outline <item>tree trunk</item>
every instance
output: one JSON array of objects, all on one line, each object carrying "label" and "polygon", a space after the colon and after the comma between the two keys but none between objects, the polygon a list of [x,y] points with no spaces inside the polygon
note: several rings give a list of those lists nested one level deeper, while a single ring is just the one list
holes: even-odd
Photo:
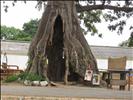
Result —
[{"label": "tree trunk", "polygon": [[[98,72],[97,65],[95,58],[92,53],[88,44],[82,32],[79,24],[76,10],[75,3],[74,1],[48,1],[47,7],[46,8],[44,12],[40,23],[38,29],[37,33],[33,39],[30,46],[29,51],[29,62],[26,71],[30,73],[35,73],[42,76],[47,78],[51,81],[63,81],[63,79],[66,84],[68,80],[76,81],[80,78],[84,78],[85,72],[89,64],[92,66],[93,71],[97,73]],[[46,59],[48,59],[48,64],[46,63]]]}]

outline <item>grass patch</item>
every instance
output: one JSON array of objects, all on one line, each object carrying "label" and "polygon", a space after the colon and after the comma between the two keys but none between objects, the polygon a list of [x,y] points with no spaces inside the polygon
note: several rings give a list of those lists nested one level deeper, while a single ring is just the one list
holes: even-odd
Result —
[{"label": "grass patch", "polygon": [[24,72],[22,73],[21,73],[17,76],[21,79],[19,80],[25,80],[28,75],[28,73]]},{"label": "grass patch", "polygon": [[26,78],[26,80],[35,81],[39,81],[46,80],[44,78],[36,74],[30,73],[29,73]]},{"label": "grass patch", "polygon": [[17,81],[19,77],[17,76],[19,75],[14,75],[7,77],[7,80],[6,78],[4,82],[8,82],[6,83],[11,82]]},{"label": "grass patch", "polygon": [[8,77],[3,81],[9,83],[9,82],[13,82],[18,80],[21,81],[27,80],[34,81],[45,81],[45,77],[44,79],[43,77],[36,74],[23,72],[23,73],[18,74],[20,75],[13,75]]},{"label": "grass patch", "polygon": [[19,78],[22,80],[26,80],[35,81],[44,81],[46,79],[44,78],[43,77],[36,74],[23,72],[24,73],[19,74]]}]

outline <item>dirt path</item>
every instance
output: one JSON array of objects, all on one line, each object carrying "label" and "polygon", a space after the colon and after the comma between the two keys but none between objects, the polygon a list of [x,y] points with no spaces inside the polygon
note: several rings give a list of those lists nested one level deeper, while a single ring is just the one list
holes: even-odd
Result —
[{"label": "dirt path", "polygon": [[116,99],[133,100],[133,90],[129,91],[122,91],[109,89],[103,88],[98,88],[82,87],[69,86],[65,87],[41,87],[25,86],[19,85],[21,86],[17,85],[2,85],[1,88],[1,95],[9,95],[16,96],[14,95],[21,96],[36,96],[40,97],[41,96],[58,97],[79,97],[88,98],[105,99]]}]

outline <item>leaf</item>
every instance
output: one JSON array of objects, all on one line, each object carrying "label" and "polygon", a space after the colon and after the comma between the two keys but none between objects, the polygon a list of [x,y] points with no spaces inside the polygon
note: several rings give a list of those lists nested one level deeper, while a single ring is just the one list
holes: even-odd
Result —
[{"label": "leaf", "polygon": [[98,35],[101,39],[103,35],[101,34]]}]

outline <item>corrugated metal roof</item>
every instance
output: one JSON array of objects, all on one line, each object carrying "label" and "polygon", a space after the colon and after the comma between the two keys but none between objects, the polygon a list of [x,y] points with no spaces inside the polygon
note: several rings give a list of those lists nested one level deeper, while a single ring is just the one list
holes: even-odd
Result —
[{"label": "corrugated metal roof", "polygon": [[108,59],[106,58],[111,57],[116,57],[127,56],[128,59],[133,60],[133,48],[129,47],[131,48],[127,47],[117,47],[103,46],[90,46],[92,51],[96,58]]},{"label": "corrugated metal roof", "polygon": [[[103,59],[107,59],[109,57],[115,57],[128,56],[126,57],[130,60],[133,60],[133,48],[129,47],[131,48],[127,47],[119,47],[103,46],[90,46],[92,51],[92,52],[96,58]],[[29,42],[21,42],[5,41],[1,41],[1,50],[2,52],[5,51],[9,54],[19,54],[26,55],[28,51],[29,46]]]}]

